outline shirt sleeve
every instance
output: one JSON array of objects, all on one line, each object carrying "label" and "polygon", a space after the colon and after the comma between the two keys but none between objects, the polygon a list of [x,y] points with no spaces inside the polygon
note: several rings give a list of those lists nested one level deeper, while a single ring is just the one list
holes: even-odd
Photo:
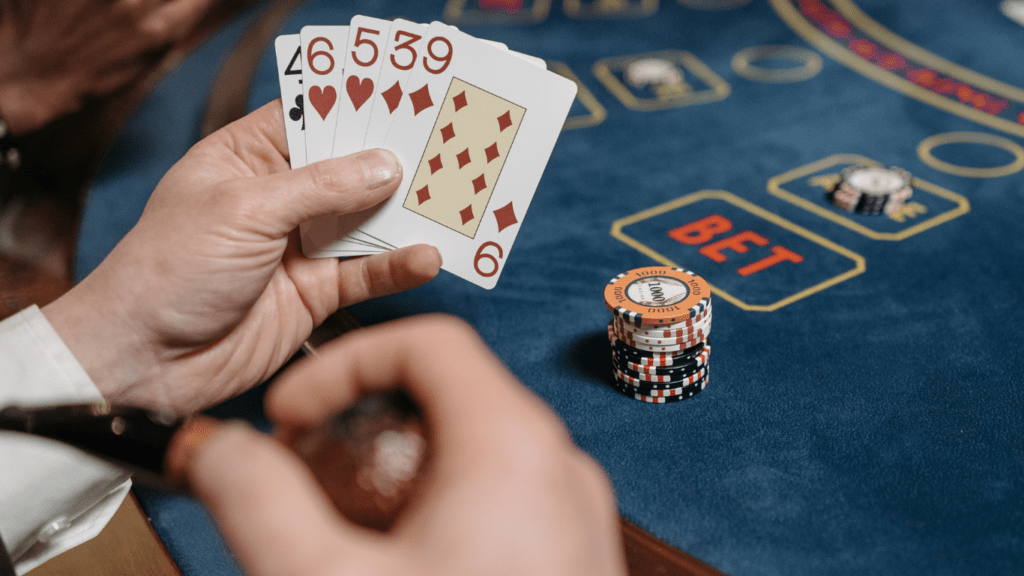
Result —
[{"label": "shirt sleeve", "polygon": [[[0,533],[10,552],[19,574],[23,574],[47,560],[96,536],[120,506],[131,484],[126,473],[62,444],[13,432],[0,432]],[[94,384],[38,308],[33,306],[0,323],[0,406],[31,405],[97,401],[103,398]]]}]

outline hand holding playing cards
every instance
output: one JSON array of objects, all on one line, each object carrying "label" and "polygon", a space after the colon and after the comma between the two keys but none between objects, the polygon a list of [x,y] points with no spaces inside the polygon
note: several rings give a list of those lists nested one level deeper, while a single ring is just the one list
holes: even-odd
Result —
[{"label": "hand holding playing cards", "polygon": [[434,452],[417,494],[391,531],[383,535],[358,528],[342,518],[295,454],[262,435],[240,426],[222,430],[192,455],[189,476],[193,491],[205,502],[247,574],[259,576],[364,574],[368,575],[425,574],[470,575],[476,574],[608,576],[626,574],[614,501],[607,479],[591,459],[575,448],[564,428],[545,405],[520,385],[467,326],[444,317],[418,317],[357,331],[321,348],[321,357],[304,360],[276,382],[267,395],[267,412],[276,425],[285,429],[307,428],[323,422],[351,403],[359,393],[404,386],[423,410]]},{"label": "hand holding playing cards", "polygon": [[280,102],[273,102],[196,144],[167,174],[154,191],[139,222],[91,275],[63,297],[45,308],[46,315],[108,400],[188,413],[224,400],[270,377],[298,348],[316,326],[340,307],[417,286],[435,277],[441,258],[430,246],[419,245],[359,259],[307,259],[298,252],[296,229],[299,223],[313,217],[365,209],[386,199],[399,184],[403,173],[393,155],[376,149],[290,171]]},{"label": "hand holding playing cards", "polygon": [[165,48],[190,32],[215,0],[1,0],[0,5],[0,111],[16,135],[31,132],[60,116],[78,110],[86,98],[106,95],[128,83],[155,64]]}]

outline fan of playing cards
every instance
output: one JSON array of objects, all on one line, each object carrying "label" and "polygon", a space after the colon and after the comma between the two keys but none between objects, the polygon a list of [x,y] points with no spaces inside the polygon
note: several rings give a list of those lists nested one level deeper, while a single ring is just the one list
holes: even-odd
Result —
[{"label": "fan of playing cards", "polygon": [[543,60],[508,50],[503,44],[477,39],[443,23],[422,24],[355,16],[348,26],[304,26],[300,34],[277,37],[276,52],[292,167],[373,148],[388,148],[398,156],[406,172],[400,188],[389,200],[365,212],[311,221],[300,228],[303,253],[310,257],[346,257],[372,254],[419,243],[433,244],[442,254],[444,269],[486,289],[494,288],[577,91],[575,83],[547,70]]}]

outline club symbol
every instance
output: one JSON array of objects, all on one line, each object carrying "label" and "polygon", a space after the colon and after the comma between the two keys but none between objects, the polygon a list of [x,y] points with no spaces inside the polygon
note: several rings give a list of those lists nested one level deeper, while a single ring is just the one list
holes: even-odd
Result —
[{"label": "club symbol", "polygon": [[303,95],[299,94],[295,99],[295,106],[289,110],[289,116],[293,121],[297,121],[303,118],[302,130],[304,130],[304,123],[303,100]]}]

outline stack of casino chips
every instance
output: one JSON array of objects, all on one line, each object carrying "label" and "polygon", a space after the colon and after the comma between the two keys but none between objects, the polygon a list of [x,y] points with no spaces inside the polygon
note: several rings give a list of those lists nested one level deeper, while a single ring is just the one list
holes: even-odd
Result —
[{"label": "stack of casino chips", "polygon": [[873,215],[890,215],[900,210],[906,201],[912,197],[913,191],[911,186],[912,178],[908,171],[895,167],[855,166],[848,167],[842,171],[840,181],[825,195],[832,204],[848,212]]},{"label": "stack of casino chips", "polygon": [[612,351],[614,386],[616,390],[637,400],[652,403],[669,403],[688,399],[705,388],[708,381],[710,347],[708,338],[711,326],[711,299],[710,286],[702,277],[684,269],[655,266],[632,270],[613,278],[605,288],[605,303],[614,315],[608,326],[608,335]]}]

